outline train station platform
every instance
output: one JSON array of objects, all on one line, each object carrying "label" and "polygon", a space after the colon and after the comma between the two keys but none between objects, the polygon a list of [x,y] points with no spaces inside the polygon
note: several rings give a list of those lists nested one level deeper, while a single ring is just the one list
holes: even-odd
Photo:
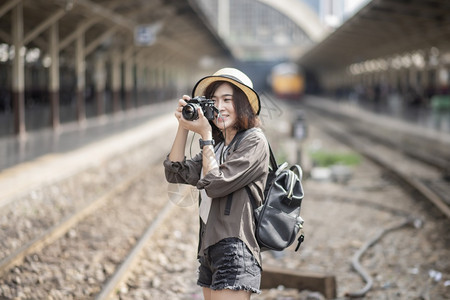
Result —
[{"label": "train station platform", "polygon": [[64,153],[117,134],[138,126],[170,111],[173,107],[173,100],[164,102],[116,114],[89,119],[81,127],[77,122],[62,125],[57,132],[50,128],[37,131],[28,131],[24,139],[17,138],[16,136],[10,137],[0,138],[0,171],[22,163],[27,162],[48,154]]},{"label": "train station platform", "polygon": [[24,141],[13,137],[0,139],[1,158],[0,171],[0,206],[3,205],[35,187],[66,178],[90,167],[100,165],[112,156],[122,153],[144,142],[150,140],[171,126],[176,126],[176,121],[171,112],[176,105],[175,100],[152,105],[135,111],[129,111],[122,114],[89,120],[82,127],[72,123],[64,126],[57,132],[48,129],[35,132],[29,131]]}]

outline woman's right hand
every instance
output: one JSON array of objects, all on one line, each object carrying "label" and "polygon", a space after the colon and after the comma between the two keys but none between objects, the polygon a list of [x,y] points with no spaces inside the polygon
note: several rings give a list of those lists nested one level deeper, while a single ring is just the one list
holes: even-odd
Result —
[{"label": "woman's right hand", "polygon": [[186,101],[190,100],[192,98],[187,95],[183,95],[181,99],[179,99],[177,108],[175,112],[175,116],[179,122],[179,124],[182,118],[182,112],[183,108],[187,103]]},{"label": "woman's right hand", "polygon": [[168,158],[172,161],[182,162],[185,157],[184,153],[188,134],[188,130],[189,129],[185,128],[184,122],[188,122],[182,118],[182,111],[183,107],[188,103],[185,102],[191,98],[185,94],[178,102],[178,105],[174,114],[179,124],[177,132],[171,151]]}]

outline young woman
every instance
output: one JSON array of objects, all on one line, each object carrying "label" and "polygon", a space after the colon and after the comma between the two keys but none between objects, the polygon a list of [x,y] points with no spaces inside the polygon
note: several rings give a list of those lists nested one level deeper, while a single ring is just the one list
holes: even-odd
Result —
[{"label": "young woman", "polygon": [[[186,120],[181,113],[190,97],[185,95],[179,101],[175,114],[179,124],[175,139],[170,153],[164,163],[166,178],[169,182],[195,185],[200,191],[200,203],[199,207],[200,227],[198,257],[200,261],[198,283],[202,287],[205,300],[232,299],[250,299],[251,293],[259,293],[261,274],[261,255],[254,233],[255,226],[252,205],[245,188],[248,185],[253,194],[258,196],[256,201],[261,201],[268,171],[269,151],[265,136],[259,127],[260,98],[253,89],[251,80],[242,72],[233,68],[223,68],[213,75],[201,79],[193,89],[192,96],[204,96],[208,99],[212,99],[217,110],[214,120],[210,121],[204,116],[202,109],[198,109],[198,120]],[[189,130],[197,133],[200,137],[201,152],[188,161],[185,157],[185,148]]]}]

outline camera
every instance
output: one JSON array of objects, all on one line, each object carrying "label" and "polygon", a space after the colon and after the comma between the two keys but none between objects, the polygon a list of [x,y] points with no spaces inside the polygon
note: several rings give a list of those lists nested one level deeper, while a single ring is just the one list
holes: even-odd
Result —
[{"label": "camera", "polygon": [[198,108],[201,108],[205,117],[209,120],[214,120],[215,116],[214,117],[214,112],[219,110],[214,106],[214,101],[210,99],[206,99],[205,97],[196,97],[186,101],[187,105],[184,106],[182,110],[182,114],[185,119],[191,121],[198,119]]}]

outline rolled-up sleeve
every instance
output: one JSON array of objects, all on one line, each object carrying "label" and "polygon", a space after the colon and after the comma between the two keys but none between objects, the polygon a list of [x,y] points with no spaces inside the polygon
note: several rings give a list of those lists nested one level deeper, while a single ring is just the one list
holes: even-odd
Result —
[{"label": "rolled-up sleeve", "polygon": [[226,161],[217,168],[212,170],[205,175],[196,185],[198,189],[204,189],[210,198],[214,198],[223,197],[235,191],[244,187],[262,176],[267,171],[268,161],[268,145],[262,132],[253,132],[244,138],[240,143],[238,148],[227,157]]},{"label": "rolled-up sleeve", "polygon": [[185,159],[181,162],[174,162],[170,160],[167,156],[163,163],[165,170],[165,176],[167,181],[171,183],[188,184],[196,186],[200,178],[200,173],[202,165],[201,154],[197,154],[193,159],[187,160]]}]

